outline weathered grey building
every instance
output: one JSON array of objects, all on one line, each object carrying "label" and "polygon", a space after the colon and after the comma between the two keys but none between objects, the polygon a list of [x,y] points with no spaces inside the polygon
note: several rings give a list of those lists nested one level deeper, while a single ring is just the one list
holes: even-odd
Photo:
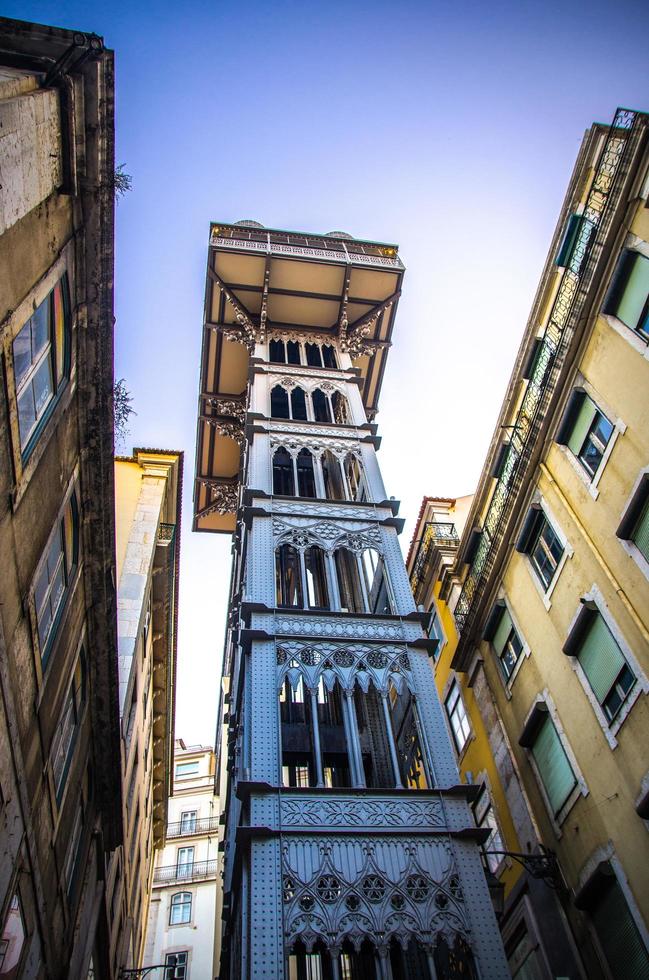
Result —
[{"label": "weathered grey building", "polygon": [[121,843],[122,830],[114,560],[113,435],[112,431],[114,138],[113,133],[113,56],[98,36],[2,19],[0,25],[0,326],[2,388],[0,392],[0,958],[4,976],[66,977],[111,976],[107,950],[108,920],[103,879],[109,853]]},{"label": "weathered grey building", "polygon": [[398,542],[398,504],[387,496],[377,462],[376,410],[404,272],[396,246],[356,240],[338,231],[325,236],[268,230],[254,222],[212,226],[208,261],[195,496],[195,528],[234,533],[230,618],[224,671],[229,681],[228,784],[226,811],[221,978],[328,978],[504,978],[508,971],[477,845],[484,832],[476,829],[458,773],[429,664],[425,616],[416,609]]}]

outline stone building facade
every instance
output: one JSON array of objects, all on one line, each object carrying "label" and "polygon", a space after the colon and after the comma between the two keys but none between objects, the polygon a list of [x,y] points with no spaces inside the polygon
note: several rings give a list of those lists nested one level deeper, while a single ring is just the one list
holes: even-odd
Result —
[{"label": "stone building facade", "polygon": [[[508,803],[522,850],[542,844],[556,856],[559,900],[576,959],[572,975],[600,978],[649,977],[649,759],[649,476],[649,116],[621,108],[610,126],[593,125],[585,135],[456,558],[457,593],[452,602],[458,639],[450,668],[469,680],[488,729],[501,732],[510,750],[496,757],[505,787],[507,770],[516,772],[532,822],[510,793]],[[536,969],[544,976],[555,976],[542,956]]]},{"label": "stone building facade", "polygon": [[40,977],[110,976],[108,915],[104,899],[106,862],[122,837],[115,590],[112,582],[114,537],[112,398],[113,318],[113,56],[99,37],[0,18],[0,330],[2,386],[0,394],[0,834],[3,844],[0,865],[0,956],[2,975]]},{"label": "stone building facade", "polygon": [[215,792],[215,753],[209,746],[187,745],[180,739],[175,739],[173,793],[169,799],[165,846],[157,852],[148,917],[144,964],[164,964],[175,967],[174,980],[189,980],[216,976],[214,961],[217,895],[220,885],[218,851],[220,829],[218,798]]},{"label": "stone building facade", "polygon": [[208,265],[195,497],[195,526],[200,530],[234,532],[232,591],[224,670],[229,681],[227,763],[230,778],[225,803],[223,933],[220,978],[451,977],[460,966],[466,976],[506,977],[507,967],[477,844],[484,835],[475,827],[457,769],[429,666],[423,615],[416,610],[398,542],[397,502],[387,498],[376,459],[377,429],[373,423],[404,270],[396,246],[357,241],[342,233],[320,236],[266,230],[253,221],[233,226],[212,225]]}]

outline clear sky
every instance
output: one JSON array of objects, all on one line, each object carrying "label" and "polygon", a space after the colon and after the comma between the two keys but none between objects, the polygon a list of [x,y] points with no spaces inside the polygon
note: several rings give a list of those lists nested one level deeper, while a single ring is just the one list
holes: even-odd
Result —
[{"label": "clear sky", "polygon": [[190,532],[202,311],[209,220],[256,219],[267,226],[319,232],[341,229],[359,237],[398,242],[407,271],[377,419],[383,440],[380,459],[388,492],[401,500],[407,523],[401,542],[406,551],[422,495],[470,494],[477,480],[581,139],[591,121],[610,121],[617,105],[649,110],[649,5],[645,2],[487,0],[458,2],[254,2],[247,0],[173,3],[4,1],[3,15],[99,33],[116,52],[117,159],[133,177],[133,189],[117,206],[116,283],[116,377],[125,377],[138,415],[131,419],[129,445],[186,450],[176,732],[187,741],[213,742],[230,562],[230,540]]}]

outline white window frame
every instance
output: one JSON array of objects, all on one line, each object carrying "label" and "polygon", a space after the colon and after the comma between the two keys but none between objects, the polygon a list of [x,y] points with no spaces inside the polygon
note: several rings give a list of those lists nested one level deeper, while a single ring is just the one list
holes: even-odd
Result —
[{"label": "white window frame", "polygon": [[489,646],[492,659],[496,661],[497,673],[508,701],[513,697],[512,688],[523,664],[531,656],[531,648],[525,637],[512,607],[504,590],[501,590],[498,595],[497,600],[504,603],[506,611],[509,613],[513,625],[522,644],[522,650],[510,678],[505,678],[501,665],[498,662],[500,659],[493,648],[491,641],[487,641]]},{"label": "white window frame", "polygon": [[[613,618],[602,594],[595,582],[583,597],[584,601],[593,602],[617,644],[624,658],[635,675],[636,681],[634,688],[629,694],[612,723],[610,723],[596,697],[577,656],[570,657],[572,668],[584,690],[611,750],[616,749],[618,742],[616,736],[641,693],[649,694],[649,680],[634,655],[617,623]],[[567,636],[571,633],[581,611],[581,602],[575,612],[568,629]]]},{"label": "white window frame", "polygon": [[[455,751],[458,761],[462,759],[475,737],[471,723],[470,717],[465,705],[461,686],[456,674],[453,672],[449,677],[443,696],[443,701],[444,715],[449,731],[453,747]],[[463,746],[458,747],[447,704],[447,700],[454,686],[457,686],[458,696],[458,703],[462,705],[462,710],[467,721],[469,730]]]},{"label": "white window frame", "polygon": [[[635,561],[645,578],[649,579],[649,563],[642,552],[632,540],[628,539],[618,538],[619,543],[626,553]],[[619,518],[619,523],[623,520],[643,479],[649,474],[649,465],[640,470],[630,494],[626,500]]]},{"label": "white window frame", "polygon": [[550,609],[552,604],[551,598],[567,560],[573,556],[574,551],[543,495],[539,493],[531,503],[538,503],[545,518],[550,525],[563,547],[563,554],[555,570],[552,578],[546,590],[529,554],[525,554],[527,568],[546,610]]},{"label": "white window frame", "polygon": [[[186,927],[191,925],[193,920],[196,896],[192,890],[188,888],[182,888],[171,893],[169,897],[169,910],[167,918],[167,928]],[[182,908],[186,903],[174,905],[172,900],[177,895],[182,895],[185,894],[190,894],[190,913],[187,921],[175,922],[171,921],[173,908]],[[168,952],[178,952],[173,949]]]},{"label": "white window frame", "polygon": [[[626,423],[618,416],[593,387],[581,373],[575,380],[575,386],[583,390],[595,405],[598,411],[605,416],[614,427],[603,454],[599,466],[592,476],[578,457],[565,445],[557,444],[557,448],[566,458],[594,500],[598,499],[600,492],[598,487],[615,445],[619,437],[625,434],[627,427]],[[573,397],[574,385],[569,394],[569,399]]]},{"label": "white window frame", "polygon": [[578,799],[589,795],[588,786],[579,766],[558,714],[555,704],[548,689],[544,688],[540,695],[536,698],[529,710],[525,719],[525,727],[537,705],[544,702],[575,777],[575,786],[556,815],[555,815],[540,772],[530,748],[524,748],[530,768],[534,776],[556,836],[559,840],[562,836],[561,827]]},{"label": "white window frame", "polygon": [[[649,360],[649,343],[637,332],[612,314],[600,312],[600,317],[636,351],[642,355],[645,359]],[[623,251],[628,250],[637,252],[649,258],[649,243],[633,233],[629,233],[616,257],[613,271],[614,275]],[[614,281],[612,276],[609,285]]]}]

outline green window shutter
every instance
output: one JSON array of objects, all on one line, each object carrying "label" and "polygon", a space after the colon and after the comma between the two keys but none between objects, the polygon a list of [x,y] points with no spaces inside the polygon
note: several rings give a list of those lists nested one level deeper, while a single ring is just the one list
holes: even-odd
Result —
[{"label": "green window shutter", "polygon": [[555,260],[555,264],[559,267],[567,267],[578,239],[579,233],[582,223],[582,216],[574,214],[569,217],[563,240]]},{"label": "green window shutter", "polygon": [[630,912],[623,893],[617,881],[612,879],[590,913],[599,941],[613,976],[633,980],[649,980],[649,956]]},{"label": "green window shutter", "polygon": [[531,750],[552,808],[555,815],[564,803],[575,785],[576,780],[568,759],[557,732],[550,718],[546,718],[539,730]]},{"label": "green window shutter", "polygon": [[625,663],[624,657],[602,617],[598,614],[594,618],[582,643],[578,656],[578,660],[599,703],[603,702],[609,692]]},{"label": "green window shutter", "polygon": [[492,642],[496,653],[500,656],[503,650],[508,637],[512,628],[512,623],[511,616],[506,608],[502,614]]},{"label": "green window shutter", "polygon": [[644,507],[640,517],[633,531],[632,539],[647,561],[649,561],[649,499]]},{"label": "green window shutter", "polygon": [[621,273],[625,275],[626,282],[616,299],[613,309],[607,309],[634,330],[637,328],[649,294],[649,259],[637,252],[629,252],[625,258],[625,263]]},{"label": "green window shutter", "polygon": [[584,394],[582,403],[578,413],[567,444],[576,457],[578,456],[581,449],[598,410],[594,403],[588,396]]}]

